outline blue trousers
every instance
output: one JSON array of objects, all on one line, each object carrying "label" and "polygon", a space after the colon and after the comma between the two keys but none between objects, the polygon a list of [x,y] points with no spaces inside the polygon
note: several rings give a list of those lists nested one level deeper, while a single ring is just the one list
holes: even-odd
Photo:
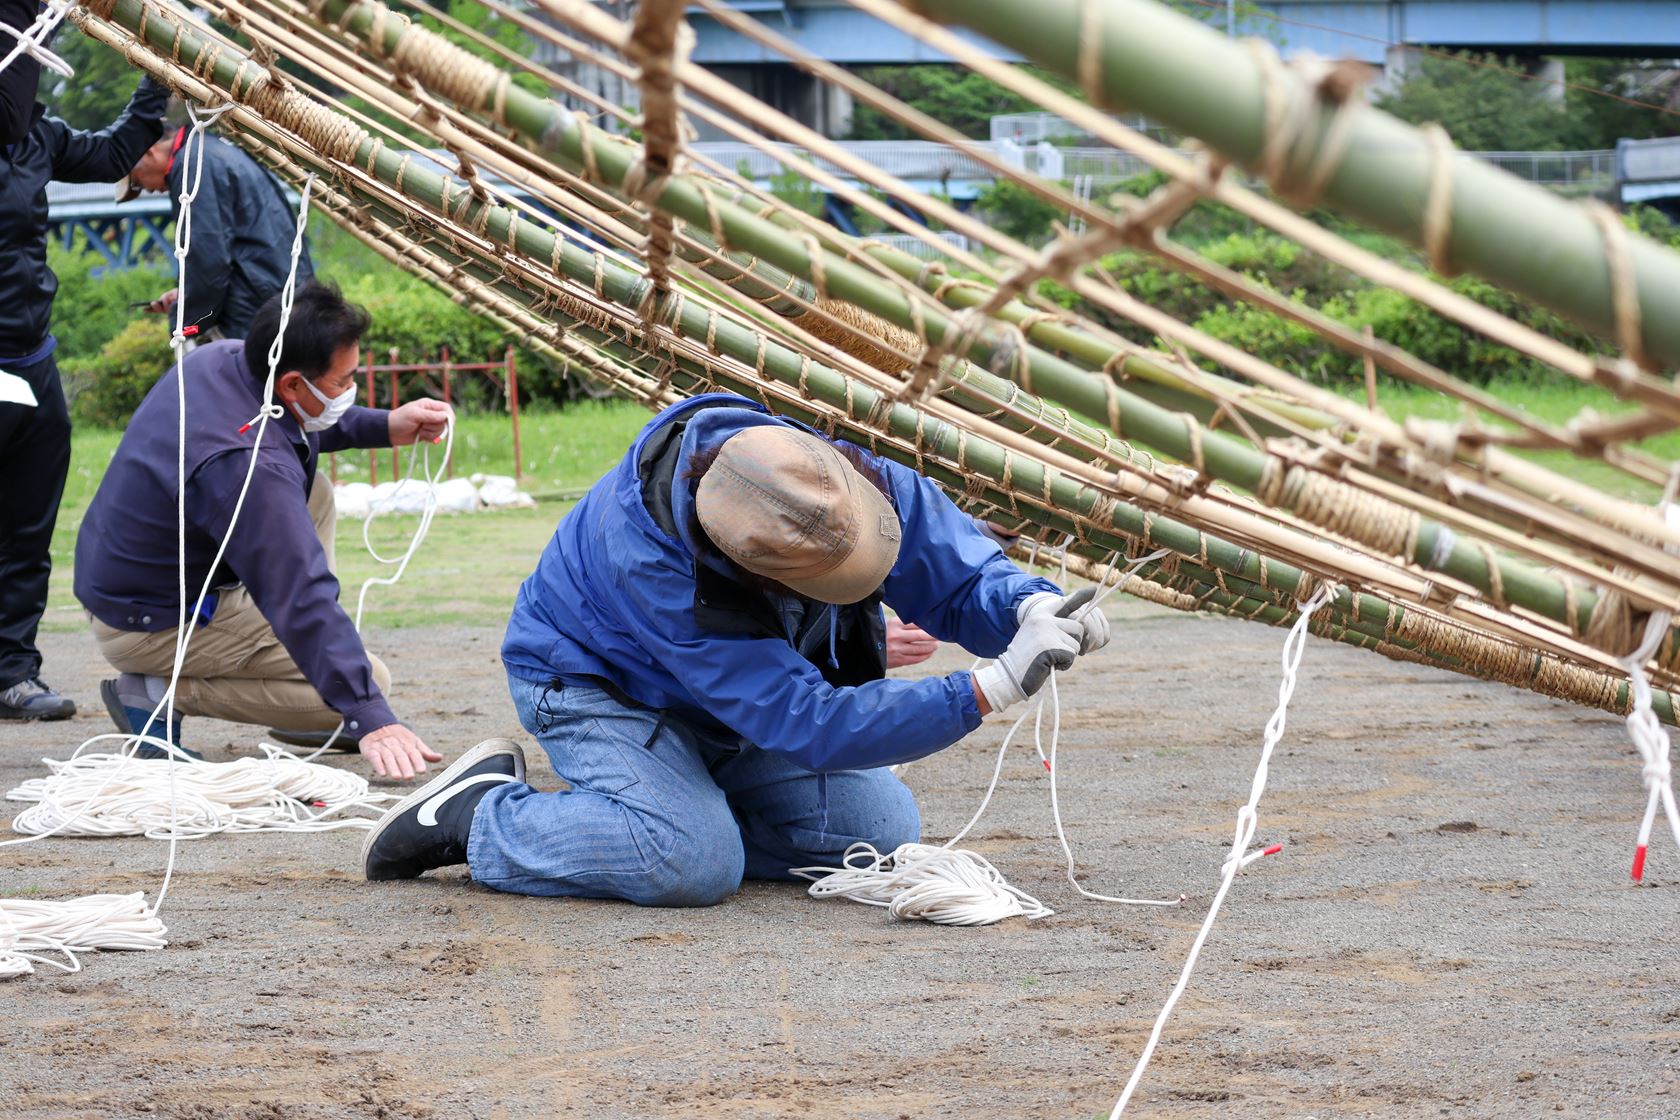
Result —
[{"label": "blue trousers", "polygon": [[597,689],[532,682],[509,675],[510,688],[522,725],[541,743],[554,769],[572,788],[544,793],[522,783],[499,784],[480,800],[469,835],[468,862],[474,880],[498,890],[531,895],[614,898],[652,906],[695,906],[716,904],[737,890],[743,878],[788,879],[789,867],[838,864],[845,848],[861,839],[885,852],[920,837],[919,813],[909,789],[886,769],[811,774],[771,751],[701,728],[667,713],[628,705]]}]

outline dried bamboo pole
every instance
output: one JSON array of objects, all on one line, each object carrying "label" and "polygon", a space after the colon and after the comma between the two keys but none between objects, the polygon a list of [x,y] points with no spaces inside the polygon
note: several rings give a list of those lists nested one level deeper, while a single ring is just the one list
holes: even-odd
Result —
[{"label": "dried bamboo pole", "polygon": [[[1492,637],[1420,611],[1405,623],[1380,628],[1330,610],[1314,620],[1315,634],[1404,661],[1431,664],[1443,669],[1522,688],[1554,698],[1622,715],[1628,712],[1629,694],[1626,679],[1599,668],[1579,664],[1563,657],[1536,652],[1510,640]],[[1181,611],[1210,611],[1287,628],[1295,622],[1299,611],[1261,599],[1247,598],[1161,567],[1142,580],[1126,581],[1125,592]],[[1073,553],[1067,560],[1068,571],[1097,584],[1121,582],[1107,565]],[[1653,710],[1664,723],[1678,725],[1673,694],[1654,688]],[[1032,549],[1018,545],[1010,551],[1019,560],[1042,563]]]}]

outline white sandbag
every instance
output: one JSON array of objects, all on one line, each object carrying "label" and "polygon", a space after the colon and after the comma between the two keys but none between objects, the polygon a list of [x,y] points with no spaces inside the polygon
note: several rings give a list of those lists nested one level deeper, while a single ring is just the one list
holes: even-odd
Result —
[{"label": "white sandbag", "polygon": [[478,498],[486,508],[533,508],[536,504],[531,495],[518,489],[514,479],[506,476],[484,476],[478,490]]},{"label": "white sandbag", "polygon": [[470,480],[462,478],[454,478],[439,483],[435,489],[438,510],[442,512],[457,513],[472,512],[480,507],[479,493]]},{"label": "white sandbag", "polygon": [[368,516],[374,488],[365,482],[351,482],[336,485],[334,492],[334,498],[338,516],[349,518],[362,519]]},{"label": "white sandbag", "polygon": [[380,515],[395,513],[402,514],[418,514],[425,511],[428,501],[428,485],[425,481],[409,478],[400,482],[384,483],[374,487],[372,501],[373,510]]}]

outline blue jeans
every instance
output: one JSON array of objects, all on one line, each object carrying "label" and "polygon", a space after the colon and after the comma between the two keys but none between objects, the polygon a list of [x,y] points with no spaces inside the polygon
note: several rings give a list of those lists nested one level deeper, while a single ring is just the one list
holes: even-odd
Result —
[{"label": "blue jeans", "polygon": [[498,890],[531,895],[614,898],[652,906],[711,906],[736,891],[743,878],[788,879],[789,867],[837,864],[848,845],[866,840],[884,852],[920,837],[920,817],[910,790],[886,769],[813,774],[735,736],[702,729],[670,714],[629,705],[598,689],[531,682],[509,675],[509,685],[521,723],[536,737],[571,790],[545,793],[521,783],[498,785],[480,800],[469,835],[468,862],[474,880]]}]

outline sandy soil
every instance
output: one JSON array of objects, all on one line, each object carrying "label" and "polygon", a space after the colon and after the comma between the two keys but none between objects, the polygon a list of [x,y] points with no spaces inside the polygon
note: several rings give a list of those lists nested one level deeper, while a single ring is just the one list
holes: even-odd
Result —
[{"label": "sandy soil", "polygon": [[[224,837],[184,845],[166,915],[174,944],[159,954],[91,954],[81,975],[39,974],[0,985],[0,1114],[9,1117],[330,1118],[334,1117],[1106,1117],[1205,909],[1275,696],[1281,631],[1222,621],[1132,616],[1109,651],[1066,680],[1062,780],[1070,832],[1091,887],[1150,896],[1190,894],[1182,910],[1130,909],[1079,900],[1062,880],[1043,769],[1024,752],[1015,757],[975,845],[1059,914],[974,930],[892,923],[871,907],[810,901],[795,885],[754,884],[712,910],[679,912],[496,895],[452,874],[413,883],[367,885],[356,870],[360,834]],[[1616,719],[1313,641],[1262,815],[1262,836],[1288,848],[1243,873],[1131,1114],[1139,1116],[1680,1116],[1680,997],[1673,960],[1680,915],[1680,852],[1655,844],[1645,889],[1626,876],[1641,795],[1638,764]],[[373,637],[398,678],[397,707],[447,753],[517,728],[495,658],[498,630],[450,628]],[[166,849],[145,840],[58,840],[0,851],[0,894],[154,890]],[[0,727],[0,789],[104,727],[93,644],[81,634],[48,635],[49,678],[85,704],[73,724]],[[948,836],[977,805],[1001,731],[993,722],[965,744],[909,769],[931,837]],[[189,733],[216,758],[230,758],[243,730],[198,720]],[[533,749],[538,784],[554,780]]]}]

